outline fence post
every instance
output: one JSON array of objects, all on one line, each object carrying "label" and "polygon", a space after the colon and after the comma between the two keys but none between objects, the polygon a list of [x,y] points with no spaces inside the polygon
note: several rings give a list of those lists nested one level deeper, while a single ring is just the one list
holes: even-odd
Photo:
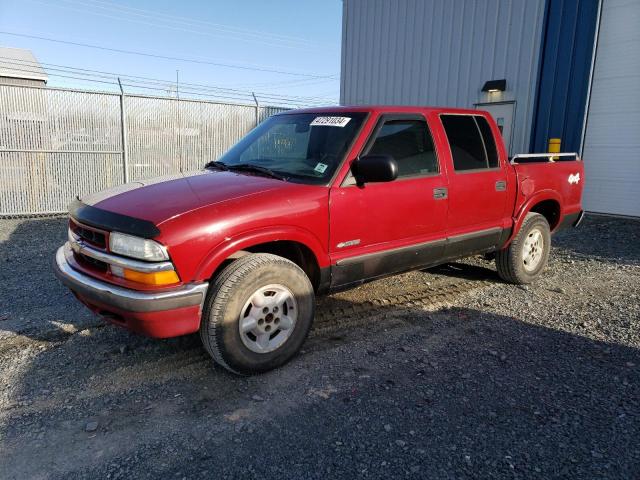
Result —
[{"label": "fence post", "polygon": [[126,122],[125,101],[125,96],[123,88],[119,76],[118,78],[118,83],[121,91],[120,100],[121,126],[122,148],[123,171],[123,175],[124,183],[129,183],[128,158],[128,138]]},{"label": "fence post", "polygon": [[257,98],[254,92],[252,92],[252,94],[255,104],[255,126],[258,126],[259,122],[259,110],[260,106]]}]

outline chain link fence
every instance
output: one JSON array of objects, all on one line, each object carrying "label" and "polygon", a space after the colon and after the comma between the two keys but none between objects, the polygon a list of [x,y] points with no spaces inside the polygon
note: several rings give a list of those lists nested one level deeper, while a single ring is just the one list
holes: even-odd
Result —
[{"label": "chain link fence", "polygon": [[129,181],[200,169],[206,163],[217,158],[262,120],[287,108],[229,104],[204,101],[26,86],[0,85],[0,217],[64,213],[75,196],[98,191]]}]

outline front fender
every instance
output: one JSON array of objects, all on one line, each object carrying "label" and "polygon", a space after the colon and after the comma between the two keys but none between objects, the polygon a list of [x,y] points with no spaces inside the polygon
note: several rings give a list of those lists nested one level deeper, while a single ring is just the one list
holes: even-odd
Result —
[{"label": "front fender", "polygon": [[252,230],[226,238],[209,252],[199,266],[196,273],[196,280],[203,281],[209,279],[220,265],[232,254],[259,244],[277,241],[293,241],[305,245],[314,255],[320,267],[328,267],[330,262],[329,257],[322,244],[317,237],[307,230],[298,227],[288,226],[273,226],[270,227]]}]

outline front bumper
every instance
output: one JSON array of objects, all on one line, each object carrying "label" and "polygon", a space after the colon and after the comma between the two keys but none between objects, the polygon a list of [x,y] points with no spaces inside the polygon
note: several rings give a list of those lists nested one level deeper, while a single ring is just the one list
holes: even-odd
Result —
[{"label": "front bumper", "polygon": [[137,332],[156,337],[170,337],[194,332],[198,330],[202,306],[208,287],[208,283],[189,284],[173,289],[161,291],[145,292],[128,289],[99,280],[73,269],[68,260],[72,253],[71,248],[67,244],[57,250],[54,265],[54,271],[59,280],[72,291],[85,305],[111,322]]}]

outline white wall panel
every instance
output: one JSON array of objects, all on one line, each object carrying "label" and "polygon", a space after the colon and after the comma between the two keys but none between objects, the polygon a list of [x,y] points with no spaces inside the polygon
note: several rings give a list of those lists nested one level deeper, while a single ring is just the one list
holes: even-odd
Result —
[{"label": "white wall panel", "polygon": [[585,208],[592,211],[625,215],[640,216],[640,0],[603,0],[602,13],[585,138],[583,155],[585,163]]}]

